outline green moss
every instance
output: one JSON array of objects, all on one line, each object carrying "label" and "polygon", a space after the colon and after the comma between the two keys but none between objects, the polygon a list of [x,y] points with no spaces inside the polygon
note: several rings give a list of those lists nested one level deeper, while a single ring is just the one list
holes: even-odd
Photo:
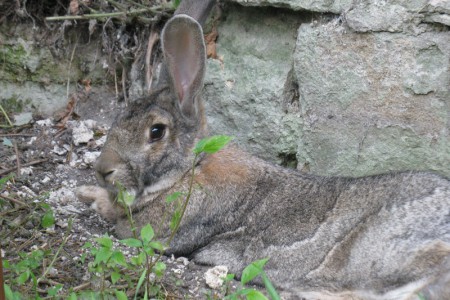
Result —
[{"label": "green moss", "polygon": [[28,99],[21,99],[16,95],[14,95],[10,98],[6,99],[2,99],[1,98],[0,103],[7,113],[19,113],[23,111],[25,107],[30,106],[32,100]]},{"label": "green moss", "polygon": [[26,71],[23,63],[26,59],[27,53],[24,48],[20,45],[2,45],[0,48],[0,80],[19,81],[24,81],[26,77]]}]

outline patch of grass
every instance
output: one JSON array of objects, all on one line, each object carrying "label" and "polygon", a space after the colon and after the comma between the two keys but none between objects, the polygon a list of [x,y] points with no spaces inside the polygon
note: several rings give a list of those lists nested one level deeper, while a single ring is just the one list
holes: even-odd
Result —
[{"label": "patch of grass", "polygon": [[[98,287],[95,291],[91,290],[83,291],[63,290],[63,285],[52,281],[48,276],[55,262],[59,258],[62,248],[66,243],[71,231],[71,220],[65,234],[56,251],[52,248],[46,249],[35,249],[29,252],[19,252],[17,260],[3,260],[6,277],[5,288],[7,299],[42,299],[47,298],[56,299],[147,299],[152,298],[165,299],[165,294],[161,282],[167,268],[161,258],[175,236],[187,207],[194,188],[194,176],[195,166],[200,155],[215,153],[224,147],[232,139],[227,136],[216,136],[199,141],[194,150],[195,156],[188,191],[173,193],[166,198],[166,203],[176,208],[171,216],[164,216],[162,223],[171,218],[170,225],[171,233],[169,239],[164,243],[157,240],[155,231],[149,223],[138,231],[134,223],[131,206],[135,198],[127,192],[124,187],[118,184],[118,203],[125,209],[134,237],[117,241],[106,234],[83,245],[84,252],[80,259],[81,267],[87,263],[92,282],[96,282]],[[271,299],[276,300],[280,299],[269,279],[264,271],[264,267],[269,259],[263,259],[254,262],[244,269],[241,280],[242,288],[231,294],[227,295],[225,299],[235,300],[242,299],[264,300],[268,299],[263,293],[245,286],[253,279],[260,276]],[[55,216],[50,206],[43,201],[36,201],[28,210],[28,215],[25,219],[32,218],[42,231],[55,225]],[[13,220],[9,220],[9,230],[1,232],[1,239],[14,234],[14,228],[20,228],[22,224],[15,224]],[[6,186],[9,180],[13,180],[13,176],[0,180],[0,188]],[[5,208],[6,202],[1,202],[2,208],[1,215],[8,215],[10,208]],[[224,278],[226,288],[235,276],[231,274]],[[125,255],[124,249],[132,253],[131,255]]]}]

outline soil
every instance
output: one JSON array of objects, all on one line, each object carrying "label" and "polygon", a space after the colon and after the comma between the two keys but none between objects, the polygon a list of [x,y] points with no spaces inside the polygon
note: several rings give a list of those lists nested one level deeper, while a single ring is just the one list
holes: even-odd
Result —
[{"label": "soil", "polygon": [[[66,298],[70,291],[99,290],[99,278],[88,271],[88,262],[93,260],[89,255],[83,264],[80,259],[86,251],[82,246],[87,242],[94,242],[95,238],[105,234],[114,235],[114,226],[105,221],[88,206],[77,199],[74,193],[76,187],[85,184],[96,184],[93,167],[96,158],[99,154],[107,131],[116,113],[123,105],[117,101],[114,94],[108,91],[91,93],[79,98],[72,110],[68,109],[58,114],[66,118],[58,122],[53,118],[39,119],[38,115],[27,125],[0,130],[0,173],[3,179],[10,173],[15,173],[14,177],[5,184],[0,192],[0,243],[4,262],[8,261],[10,265],[17,264],[34,250],[40,249],[47,253],[35,276],[39,276],[54,257],[59,247],[63,245],[52,269],[40,283],[38,287],[41,296],[46,296],[49,289],[60,283],[63,287],[56,298]],[[157,298],[174,299],[218,299],[224,296],[225,287],[211,290],[205,282],[204,275],[211,266],[199,266],[184,258],[162,257],[167,267],[165,275],[156,283],[162,288]],[[18,277],[13,268],[4,268],[4,277],[7,283],[25,295],[29,295],[31,282],[21,285],[13,284],[12,278]],[[56,220],[53,225],[48,228],[42,228],[42,219],[48,209],[42,203],[49,204]],[[81,127],[94,134],[93,138],[79,136],[84,133]],[[123,253],[132,253],[132,250],[121,247]],[[69,219],[74,223],[68,232]],[[237,282],[233,282],[234,289]]]}]

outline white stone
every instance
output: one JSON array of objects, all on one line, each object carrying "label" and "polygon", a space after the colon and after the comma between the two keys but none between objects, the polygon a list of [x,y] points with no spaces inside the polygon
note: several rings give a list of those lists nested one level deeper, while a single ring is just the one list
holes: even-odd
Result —
[{"label": "white stone", "polygon": [[77,146],[82,143],[86,143],[90,141],[89,140],[93,139],[94,134],[92,130],[87,127],[85,123],[81,122],[77,126],[72,129],[73,139],[73,143]]},{"label": "white stone", "polygon": [[40,126],[45,126],[49,127],[53,125],[53,121],[49,118],[48,118],[44,120],[40,120],[36,121],[36,124]]},{"label": "white stone", "polygon": [[31,136],[30,141],[27,142],[28,145],[31,145],[36,141],[37,137],[32,137]]},{"label": "white stone", "polygon": [[181,263],[185,266],[187,266],[189,264],[189,260],[185,257],[179,257],[175,260],[180,263]]},{"label": "white stone", "polygon": [[45,184],[46,183],[50,181],[51,179],[47,176],[45,176],[41,181],[41,183]]},{"label": "white stone", "polygon": [[94,129],[96,127],[97,123],[95,120],[87,119],[89,120],[85,120],[81,122],[85,124],[87,128],[92,129]]},{"label": "white stone", "polygon": [[55,145],[52,151],[54,153],[61,156],[66,154],[67,152],[68,151],[64,148],[62,148],[57,145]]},{"label": "white stone", "polygon": [[216,266],[212,268],[207,270],[204,275],[204,278],[208,286],[213,289],[217,289],[221,287],[228,272],[228,267],[224,266]]},{"label": "white stone", "polygon": [[89,165],[90,165],[94,164],[98,157],[100,156],[101,152],[97,151],[93,151],[95,152],[86,152],[83,157],[84,164],[85,163]]},{"label": "white stone", "polygon": [[97,140],[96,141],[97,146],[101,147],[105,144],[107,137],[105,134],[104,136],[103,136]]}]

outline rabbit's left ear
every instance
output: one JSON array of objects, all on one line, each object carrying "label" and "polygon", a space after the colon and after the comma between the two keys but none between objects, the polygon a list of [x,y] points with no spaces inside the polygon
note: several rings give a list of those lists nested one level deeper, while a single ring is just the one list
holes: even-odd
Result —
[{"label": "rabbit's left ear", "polygon": [[169,74],[183,114],[193,118],[196,114],[196,99],[203,87],[203,82],[205,71],[206,57],[206,53],[202,29],[198,22],[186,15],[181,14],[175,16],[168,21],[165,26],[162,33],[162,47]]}]

